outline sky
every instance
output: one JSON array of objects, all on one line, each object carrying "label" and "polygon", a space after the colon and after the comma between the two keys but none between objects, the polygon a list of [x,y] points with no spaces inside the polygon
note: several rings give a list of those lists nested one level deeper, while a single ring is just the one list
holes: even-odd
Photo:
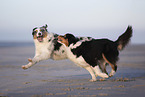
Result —
[{"label": "sky", "polygon": [[46,24],[48,25],[48,31],[63,35],[64,34],[69,32],[70,33],[74,34],[76,36],[89,36],[95,38],[107,38],[115,41],[126,29],[129,24],[133,27],[133,36],[131,40],[131,43],[140,44],[145,44],[145,37],[144,39],[145,33],[145,0],[0,0],[0,41],[6,41],[31,42],[33,41],[32,32],[33,28],[42,26]]}]

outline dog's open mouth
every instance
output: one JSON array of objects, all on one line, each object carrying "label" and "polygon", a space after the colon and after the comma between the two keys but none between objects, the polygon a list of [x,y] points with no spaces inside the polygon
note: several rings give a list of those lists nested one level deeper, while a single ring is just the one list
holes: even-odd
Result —
[{"label": "dog's open mouth", "polygon": [[58,41],[62,42],[61,41],[63,40],[58,38]]},{"label": "dog's open mouth", "polygon": [[37,40],[40,42],[44,41],[43,40],[43,35],[39,36],[38,35]]}]

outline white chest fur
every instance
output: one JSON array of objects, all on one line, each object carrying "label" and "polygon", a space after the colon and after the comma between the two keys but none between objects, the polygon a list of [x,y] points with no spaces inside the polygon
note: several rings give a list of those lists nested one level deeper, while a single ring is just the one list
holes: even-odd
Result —
[{"label": "white chest fur", "polygon": [[50,40],[52,41],[53,39],[54,38],[52,33],[49,34],[51,35],[49,35],[45,38],[43,38],[43,42],[39,42],[36,38],[35,41],[34,39],[35,47],[36,54],[46,53],[50,54],[54,48],[53,44],[54,46],[53,42],[47,42]]},{"label": "white chest fur", "polygon": [[82,56],[76,57],[78,56],[74,55],[72,51],[70,50],[73,49],[79,46],[80,45],[82,44],[80,43],[79,43],[75,45],[71,45],[68,47],[66,47],[67,55],[68,58],[79,66],[85,68],[83,67],[88,67],[89,65],[84,59]]}]

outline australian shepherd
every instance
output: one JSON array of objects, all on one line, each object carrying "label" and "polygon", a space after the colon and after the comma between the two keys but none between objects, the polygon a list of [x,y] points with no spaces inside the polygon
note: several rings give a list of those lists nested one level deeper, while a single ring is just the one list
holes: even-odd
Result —
[{"label": "australian shepherd", "polygon": [[[67,57],[66,53],[65,48],[62,44],[58,43],[57,40],[58,34],[48,32],[47,29],[47,25],[40,27],[38,27],[34,28],[32,32],[34,42],[35,46],[35,55],[32,59],[30,58],[28,59],[29,63],[27,65],[23,65],[22,67],[23,69],[27,69],[39,62],[43,60],[51,59],[55,60],[59,60],[66,59]],[[90,40],[93,38],[89,37],[78,37],[77,39],[84,41],[86,40]]]},{"label": "australian shepherd", "polygon": [[[116,64],[119,58],[118,59],[119,53],[119,51],[123,50],[124,47],[129,43],[130,39],[132,36],[132,27],[130,26],[128,26],[127,30],[120,36],[119,37],[116,41],[114,41],[107,39],[96,39],[88,40],[84,41],[80,40],[73,35],[71,34],[66,34],[63,36],[58,36],[58,42],[64,45],[66,49],[66,53],[68,58],[79,66],[84,68],[89,71],[90,75],[91,73],[92,79],[89,81],[96,81],[96,76],[99,76],[103,78],[107,78],[112,76],[116,73],[117,69],[117,65]],[[112,70],[108,76],[108,74],[106,70],[106,64],[110,64],[110,65],[112,68]]]}]

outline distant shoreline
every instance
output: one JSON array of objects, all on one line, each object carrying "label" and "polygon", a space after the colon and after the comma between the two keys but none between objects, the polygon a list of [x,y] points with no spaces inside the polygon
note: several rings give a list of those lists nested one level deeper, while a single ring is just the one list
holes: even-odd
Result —
[{"label": "distant shoreline", "polygon": [[0,42],[0,47],[17,47],[30,46],[34,46],[34,43],[32,42]]},{"label": "distant shoreline", "polygon": [[[0,42],[0,47],[17,47],[30,46],[34,46],[34,42],[33,41],[31,42],[9,42],[5,41],[7,42]],[[131,43],[127,46],[131,46],[129,45],[133,46],[136,46],[145,45],[145,44],[139,44]]]}]

